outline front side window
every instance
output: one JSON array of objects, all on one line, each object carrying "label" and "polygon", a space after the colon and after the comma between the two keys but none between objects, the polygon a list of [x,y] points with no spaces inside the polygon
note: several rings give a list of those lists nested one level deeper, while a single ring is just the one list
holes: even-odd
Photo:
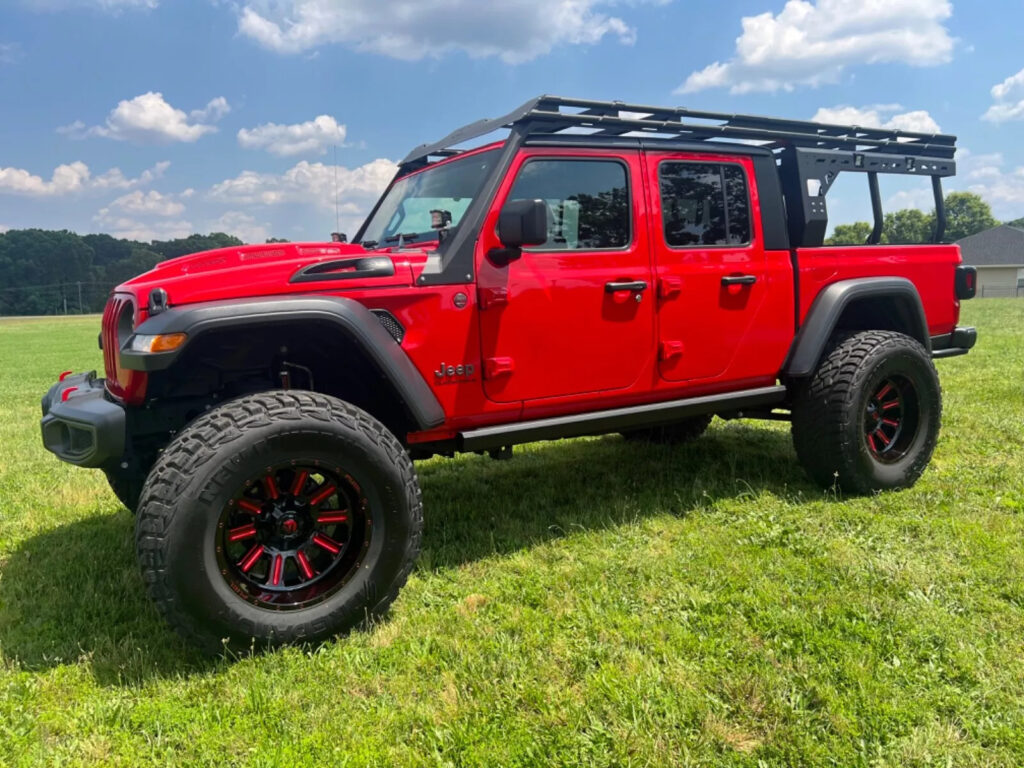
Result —
[{"label": "front side window", "polygon": [[659,167],[659,181],[665,239],[668,245],[678,247],[709,245],[736,245],[750,242],[750,212],[745,173],[740,166],[730,163],[700,163],[665,161]]},{"label": "front side window", "polygon": [[631,239],[630,203],[626,166],[621,162],[609,160],[540,159],[527,161],[521,169],[507,200],[540,199],[546,203],[548,211],[548,240],[537,250],[589,250],[625,248]]}]

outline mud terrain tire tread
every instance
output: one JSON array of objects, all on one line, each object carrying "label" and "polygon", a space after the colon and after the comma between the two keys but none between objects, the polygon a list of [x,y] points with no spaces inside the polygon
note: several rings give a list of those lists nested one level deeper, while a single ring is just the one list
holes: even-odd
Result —
[{"label": "mud terrain tire tread", "polygon": [[[291,390],[254,394],[228,403],[199,418],[173,440],[153,466],[140,495],[136,525],[136,550],[148,594],[167,621],[184,638],[212,655],[223,651],[225,645],[237,650],[307,641],[314,642],[344,632],[385,613],[406,582],[421,549],[423,520],[421,492],[412,460],[398,439],[379,421],[357,407],[335,398],[312,392]],[[222,637],[183,606],[169,576],[178,565],[168,560],[169,538],[184,505],[195,502],[215,483],[217,467],[238,460],[234,457],[249,446],[255,433],[260,441],[269,433],[261,428],[307,429],[316,423],[354,443],[367,443],[378,459],[388,462],[401,479],[401,488],[396,485],[395,496],[401,496],[407,530],[400,568],[388,584],[370,584],[363,590],[366,604],[362,615],[336,622],[322,621],[306,624],[291,611],[292,622],[274,625],[275,612],[265,611],[267,622],[249,627],[254,631]],[[228,616],[228,625],[253,623],[239,615]],[[232,606],[226,603],[220,611],[232,614]],[[196,551],[209,544],[196,542]]]},{"label": "mud terrain tire tread", "polygon": [[[874,491],[910,487],[920,477],[930,460],[937,441],[941,416],[941,393],[936,370],[928,352],[917,340],[897,332],[876,330],[839,335],[831,343],[813,376],[797,389],[792,410],[792,436],[797,456],[811,478],[825,488],[837,487],[849,493],[866,494]],[[861,424],[866,391],[882,366],[895,366],[894,372],[907,374],[916,379],[923,423],[920,433],[905,458],[894,465],[883,465],[871,456],[864,443]]]}]

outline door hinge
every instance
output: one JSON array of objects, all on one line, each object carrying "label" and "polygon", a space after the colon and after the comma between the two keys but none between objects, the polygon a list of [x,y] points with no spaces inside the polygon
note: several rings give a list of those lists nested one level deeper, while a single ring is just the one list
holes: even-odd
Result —
[{"label": "door hinge", "polygon": [[662,341],[660,345],[659,354],[659,360],[666,361],[681,356],[684,351],[684,345],[682,341],[674,340],[670,341]]},{"label": "door hinge", "polygon": [[682,283],[682,279],[678,277],[665,277],[658,280],[658,297],[662,299],[667,299],[672,298],[681,292]]},{"label": "door hinge", "polygon": [[508,304],[508,291],[507,287],[498,287],[484,288],[482,287],[478,289],[478,306],[482,311],[495,306]]},{"label": "door hinge", "polygon": [[484,374],[486,379],[493,379],[501,376],[513,374],[514,370],[514,360],[510,357],[497,357],[484,360]]}]

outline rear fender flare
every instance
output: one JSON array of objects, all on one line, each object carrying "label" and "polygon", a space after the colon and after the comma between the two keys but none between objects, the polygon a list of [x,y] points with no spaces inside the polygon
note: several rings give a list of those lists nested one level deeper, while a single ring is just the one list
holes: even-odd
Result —
[{"label": "rear fender flare", "polygon": [[170,368],[186,349],[205,334],[220,330],[312,321],[328,324],[347,336],[363,350],[395,389],[412,419],[419,430],[431,429],[444,423],[445,414],[426,381],[401,347],[368,309],[357,301],[332,296],[251,299],[217,301],[170,308],[148,319],[134,329],[134,335],[187,334],[187,342],[173,352],[155,353],[138,353],[127,350],[128,343],[121,349],[121,364],[129,370],[158,371]]},{"label": "rear fender flare", "polygon": [[921,298],[914,284],[905,278],[893,277],[876,277],[844,280],[832,284],[823,289],[813,303],[795,339],[783,368],[783,376],[791,378],[809,377],[814,371],[843,314],[848,308],[865,299],[884,299],[900,306],[906,327],[896,329],[916,339],[931,353],[931,345],[927,322]]}]

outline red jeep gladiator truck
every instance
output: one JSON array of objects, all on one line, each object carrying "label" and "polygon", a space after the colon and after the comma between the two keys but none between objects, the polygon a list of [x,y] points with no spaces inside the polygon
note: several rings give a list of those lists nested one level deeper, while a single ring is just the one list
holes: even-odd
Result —
[{"label": "red jeep gladiator truck", "polygon": [[[960,301],[974,296],[975,273],[943,239],[942,178],[955,174],[953,136],[543,96],[499,119],[479,121],[410,153],[352,242],[237,246],[173,259],[114,289],[103,316],[101,338],[106,376],[65,374],[43,399],[42,442],[63,461],[104,470],[117,496],[136,513],[137,551],[147,589],[172,626],[206,649],[314,641],[342,632],[386,610],[406,580],[420,548],[423,517],[414,459],[471,450],[506,457],[516,443],[607,433],[664,441],[698,438],[714,416],[790,420],[797,454],[813,481],[857,494],[908,487],[929,463],[939,430],[942,397],[933,359],[966,353],[976,343],[975,329],[958,326]],[[934,244],[883,246],[878,173],[930,177],[937,207]],[[875,227],[863,247],[822,247],[828,219],[825,196],[839,173],[865,174]],[[463,150],[500,130],[500,140]]]}]

